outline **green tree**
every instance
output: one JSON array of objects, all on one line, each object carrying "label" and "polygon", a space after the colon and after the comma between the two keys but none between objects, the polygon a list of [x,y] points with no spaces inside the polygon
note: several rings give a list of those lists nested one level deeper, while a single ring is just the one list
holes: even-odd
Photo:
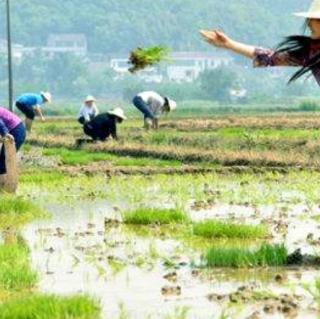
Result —
[{"label": "green tree", "polygon": [[207,70],[202,73],[199,78],[201,88],[208,98],[222,102],[228,101],[230,98],[230,94],[229,92],[232,87],[237,84],[237,74],[229,68],[223,67],[219,67],[213,70]]},{"label": "green tree", "polygon": [[45,69],[45,73],[47,78],[48,84],[50,84],[50,90],[59,95],[68,96],[72,96],[76,93],[78,95],[83,92],[79,92],[83,87],[83,81],[80,80],[88,74],[88,69],[87,65],[83,59],[76,56],[72,54],[66,53],[68,54],[58,54],[48,61]]}]

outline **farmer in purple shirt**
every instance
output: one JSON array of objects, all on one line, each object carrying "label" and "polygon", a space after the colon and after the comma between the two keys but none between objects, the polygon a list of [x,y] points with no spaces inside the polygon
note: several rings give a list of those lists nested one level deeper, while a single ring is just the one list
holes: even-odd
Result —
[{"label": "farmer in purple shirt", "polygon": [[304,17],[306,20],[306,25],[310,30],[311,36],[296,35],[287,37],[275,50],[260,48],[238,42],[230,38],[224,33],[218,30],[209,31],[207,30],[201,30],[200,33],[207,42],[217,47],[223,48],[252,59],[255,67],[290,66],[299,67],[298,71],[294,73],[289,82],[289,83],[308,73],[312,73],[319,85],[320,85],[320,0],[314,0],[308,12],[303,12],[295,13],[296,16]]},{"label": "farmer in purple shirt", "polygon": [[[26,137],[26,130],[20,118],[11,112],[4,108],[0,106],[0,134],[1,138],[9,139],[15,143],[16,149],[18,151],[24,142]],[[0,176],[6,174],[5,157],[5,151],[3,146],[0,153]]]}]

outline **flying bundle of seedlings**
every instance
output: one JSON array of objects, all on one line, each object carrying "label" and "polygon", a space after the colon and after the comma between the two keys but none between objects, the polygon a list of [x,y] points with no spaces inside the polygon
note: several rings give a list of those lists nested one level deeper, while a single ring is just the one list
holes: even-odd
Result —
[{"label": "flying bundle of seedlings", "polygon": [[146,48],[140,48],[140,47],[132,51],[131,51],[128,63],[132,65],[133,66],[129,68],[130,73],[135,73],[138,71],[145,69],[146,67],[154,65],[164,60],[168,59],[168,57],[169,49],[165,47],[157,46],[154,47]]}]

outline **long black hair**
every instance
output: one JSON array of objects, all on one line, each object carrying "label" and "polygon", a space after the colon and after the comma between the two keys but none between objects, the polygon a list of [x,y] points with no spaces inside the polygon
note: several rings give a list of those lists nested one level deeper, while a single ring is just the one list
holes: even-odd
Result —
[{"label": "long black hair", "polygon": [[313,42],[320,44],[320,40],[315,40],[308,36],[298,35],[294,35],[292,36],[286,37],[284,41],[279,44],[276,50],[276,52],[280,53],[284,52],[288,52],[293,59],[297,58],[298,60],[303,59],[304,62],[302,67],[296,72],[292,76],[289,81],[290,83],[296,80],[302,76],[308,73],[313,71],[318,68],[320,69],[320,52],[309,58],[310,52],[310,48]]}]

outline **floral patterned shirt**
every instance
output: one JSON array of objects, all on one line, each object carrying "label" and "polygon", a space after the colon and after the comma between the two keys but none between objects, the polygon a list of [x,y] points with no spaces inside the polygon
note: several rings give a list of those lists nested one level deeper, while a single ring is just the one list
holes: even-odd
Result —
[{"label": "floral patterned shirt", "polygon": [[[316,55],[320,53],[320,43],[313,43],[310,47],[308,56],[294,56],[288,52],[277,52],[274,50],[262,48],[255,48],[253,63],[254,67],[261,67],[284,66],[300,66],[302,67],[306,65],[308,61]],[[313,69],[313,74],[318,84],[320,85],[320,67]]]}]

